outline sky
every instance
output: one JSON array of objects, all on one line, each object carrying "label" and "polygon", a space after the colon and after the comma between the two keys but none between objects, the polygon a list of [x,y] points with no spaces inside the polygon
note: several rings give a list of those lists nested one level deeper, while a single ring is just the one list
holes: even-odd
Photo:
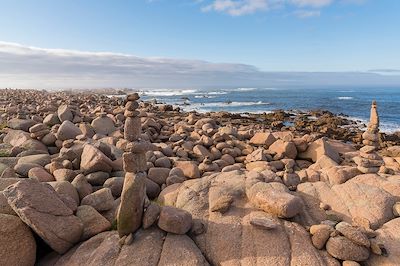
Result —
[{"label": "sky", "polygon": [[13,86],[71,87],[120,86],[174,87],[231,86],[306,86],[326,84],[331,85],[400,85],[400,1],[394,0],[133,0],[129,1],[119,0],[0,0],[0,87]]}]

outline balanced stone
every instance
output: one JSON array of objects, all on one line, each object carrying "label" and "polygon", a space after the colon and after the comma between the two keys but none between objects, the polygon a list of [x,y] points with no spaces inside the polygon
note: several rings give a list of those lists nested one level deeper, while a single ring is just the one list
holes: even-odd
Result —
[{"label": "balanced stone", "polygon": [[138,94],[139,93],[133,93],[131,94],[130,94],[127,96],[127,100],[130,101],[135,101],[139,99],[140,98]]},{"label": "balanced stone", "polygon": [[131,142],[136,140],[140,137],[141,131],[141,121],[139,117],[127,117],[125,122],[124,129],[124,137],[126,140]]},{"label": "balanced stone", "polygon": [[125,152],[123,155],[123,167],[125,172],[129,172],[134,173],[145,171],[147,170],[147,164],[146,157],[144,153],[139,153]]},{"label": "balanced stone", "polygon": [[365,174],[370,173],[377,173],[380,169],[380,167],[385,164],[383,160],[376,152],[377,148],[379,148],[379,118],[377,110],[377,105],[375,101],[372,102],[371,110],[370,121],[368,125],[367,130],[362,134],[364,147],[360,149],[360,156],[355,157],[353,160],[357,165],[358,170]]},{"label": "balanced stone", "polygon": [[140,228],[142,220],[143,211],[145,195],[145,185],[146,175],[143,173],[131,173],[126,173],[124,182],[123,189],[121,196],[121,204],[118,211],[117,220],[117,224],[119,236],[122,237],[131,233],[133,233]]}]

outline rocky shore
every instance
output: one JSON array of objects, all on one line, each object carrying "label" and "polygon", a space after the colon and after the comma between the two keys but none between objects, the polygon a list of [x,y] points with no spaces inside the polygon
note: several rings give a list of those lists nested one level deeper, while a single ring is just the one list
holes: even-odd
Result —
[{"label": "rocky shore", "polygon": [[132,93],[122,97],[112,97],[92,92],[52,92],[29,90],[1,90],[0,95],[0,260],[0,265],[344,265],[400,265],[400,142],[397,134],[387,135],[379,132],[379,103],[372,102],[370,122],[364,131],[353,121],[326,111],[297,114],[281,111],[265,114],[246,114],[181,112],[178,107],[141,101],[138,94]]}]

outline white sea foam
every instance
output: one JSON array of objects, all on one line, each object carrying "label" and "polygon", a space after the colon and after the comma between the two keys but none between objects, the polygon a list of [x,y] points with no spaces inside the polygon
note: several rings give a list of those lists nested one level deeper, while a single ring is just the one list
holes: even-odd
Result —
[{"label": "white sea foam", "polygon": [[263,101],[260,101],[256,102],[218,102],[208,103],[204,103],[192,104],[195,105],[207,107],[235,107],[246,106],[263,105],[267,105],[270,103],[261,102]]},{"label": "white sea foam", "polygon": [[212,92],[207,92],[204,94],[211,95],[224,95],[229,93],[225,91],[210,91]]},{"label": "white sea foam", "polygon": [[206,99],[216,98],[216,96],[204,95],[196,95],[193,97],[198,98],[208,98]]},{"label": "white sea foam", "polygon": [[253,91],[258,89],[256,88],[249,88],[243,87],[245,88],[238,88],[234,90],[236,91]]},{"label": "white sea foam", "polygon": [[142,90],[141,93],[146,96],[160,97],[173,96],[178,96],[187,95],[196,94],[198,91],[194,89],[185,89],[181,90],[171,89],[145,89],[147,90]]},{"label": "white sea foam", "polygon": [[349,100],[353,99],[353,97],[347,96],[339,96],[341,97],[336,97],[340,100]]},{"label": "white sea foam", "polygon": [[[247,108],[251,106],[256,106],[267,105],[270,103],[261,102],[263,101],[260,101],[256,102],[224,102],[202,103],[194,103],[190,105],[184,106],[182,106],[183,110],[188,111],[195,110],[201,112],[217,111],[226,109],[227,108],[234,107],[237,109],[230,112],[234,112],[239,113],[245,112],[249,112]],[[262,113],[265,111],[252,111],[252,113]]]},{"label": "white sea foam", "polygon": [[[382,122],[380,124],[380,132],[389,133],[393,133],[397,131],[400,131],[400,124]],[[360,129],[365,130],[367,125],[369,121],[366,119],[359,117],[355,117],[349,116],[351,117],[344,117],[344,118],[358,122],[358,124],[360,127]]]}]

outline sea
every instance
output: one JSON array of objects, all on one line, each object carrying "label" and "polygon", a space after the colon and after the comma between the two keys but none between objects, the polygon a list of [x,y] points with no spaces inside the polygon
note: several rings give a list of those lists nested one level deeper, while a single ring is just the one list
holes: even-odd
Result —
[{"label": "sea", "polygon": [[139,91],[143,100],[150,100],[155,99],[159,102],[180,106],[185,111],[195,110],[199,112],[222,111],[226,111],[234,113],[259,113],[270,112],[276,110],[297,111],[301,112],[320,109],[327,110],[338,115],[342,115],[354,120],[364,123],[368,122],[370,111],[370,107],[373,100],[377,101],[381,124],[381,132],[392,133],[396,131],[400,131],[400,87],[398,88],[245,88],[223,89],[140,89]]}]

